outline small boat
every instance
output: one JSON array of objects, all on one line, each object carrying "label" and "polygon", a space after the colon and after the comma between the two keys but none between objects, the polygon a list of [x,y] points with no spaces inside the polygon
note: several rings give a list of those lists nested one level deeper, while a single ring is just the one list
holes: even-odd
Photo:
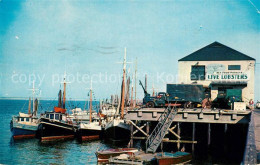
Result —
[{"label": "small boat", "polygon": [[33,138],[36,137],[36,133],[38,128],[38,119],[37,117],[30,114],[27,114],[19,112],[19,115],[17,116],[13,116],[10,124],[10,128],[12,133],[12,137],[15,139]]},{"label": "small boat", "polygon": [[109,158],[118,156],[122,154],[126,154],[130,155],[136,152],[138,152],[138,149],[134,148],[119,148],[117,149],[110,149],[99,151],[96,152],[97,161],[100,163],[107,163],[109,162]]},{"label": "small boat", "polygon": [[33,88],[31,89],[33,92],[33,111],[31,114],[31,99],[29,98],[28,114],[19,112],[19,115],[17,116],[13,116],[10,123],[10,129],[12,133],[12,137],[16,140],[17,139],[32,138],[36,137],[38,126],[39,121],[37,115],[38,104],[38,100],[37,97],[34,101],[34,96],[35,92],[34,83],[33,81]]},{"label": "small boat", "polygon": [[184,152],[178,152],[180,151],[173,153],[165,152],[161,153],[157,153],[156,157],[157,161],[157,164],[159,165],[163,165],[180,164],[184,164],[189,163],[192,159],[192,155],[190,153]]},{"label": "small boat", "polygon": [[109,160],[109,164],[124,164],[139,165],[143,165],[144,163],[144,161],[139,159],[137,159],[133,156],[128,154],[121,154],[121,155],[114,157],[110,157]]}]

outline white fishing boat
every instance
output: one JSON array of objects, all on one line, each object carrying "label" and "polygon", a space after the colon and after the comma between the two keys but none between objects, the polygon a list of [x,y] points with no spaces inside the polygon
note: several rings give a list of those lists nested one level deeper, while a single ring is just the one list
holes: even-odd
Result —
[{"label": "white fishing boat", "polygon": [[[89,121],[90,116],[89,112],[90,111],[84,110],[83,110],[80,108],[75,108],[70,111],[73,113],[69,114],[69,116],[73,121],[78,122],[84,122],[88,123]],[[99,115],[95,112],[92,112],[92,115],[91,116],[96,117]]]},{"label": "white fishing boat", "polygon": [[18,116],[13,116],[11,121],[10,124],[10,128],[12,133],[12,137],[15,139],[32,138],[36,137],[36,133],[38,128],[39,120],[37,116],[38,103],[38,99],[36,99],[34,100],[35,89],[36,90],[34,87],[34,81],[33,84],[33,88],[31,89],[33,92],[33,110],[31,114],[31,100],[29,97],[28,114],[26,114],[21,112],[20,111]]},{"label": "white fishing boat", "polygon": [[[89,119],[87,120],[90,122],[86,123],[83,121],[80,122],[78,126],[78,131],[77,136],[78,134],[78,139],[81,141],[88,141],[93,140],[100,139],[102,135],[102,128],[104,124],[104,121],[99,114],[99,116],[93,116],[92,109],[92,80],[91,82],[90,95],[90,99],[89,104],[90,102],[88,114]],[[102,123],[103,121],[103,125]]]}]

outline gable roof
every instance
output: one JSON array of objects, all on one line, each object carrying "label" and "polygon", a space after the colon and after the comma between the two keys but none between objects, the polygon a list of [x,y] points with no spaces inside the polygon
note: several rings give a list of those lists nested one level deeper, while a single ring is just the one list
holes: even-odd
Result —
[{"label": "gable roof", "polygon": [[213,43],[198,50],[178,60],[179,61],[231,61],[250,60],[255,60],[255,59],[240,52],[233,49],[218,42],[213,42]]}]

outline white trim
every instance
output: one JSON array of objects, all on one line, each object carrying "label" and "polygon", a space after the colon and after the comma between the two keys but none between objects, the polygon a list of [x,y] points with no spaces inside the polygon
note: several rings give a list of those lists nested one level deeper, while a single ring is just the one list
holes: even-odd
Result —
[{"label": "white trim", "polygon": [[72,128],[68,128],[63,126],[61,126],[54,124],[49,123],[41,121],[40,123],[42,123],[55,126],[67,129],[72,130],[74,130]]}]

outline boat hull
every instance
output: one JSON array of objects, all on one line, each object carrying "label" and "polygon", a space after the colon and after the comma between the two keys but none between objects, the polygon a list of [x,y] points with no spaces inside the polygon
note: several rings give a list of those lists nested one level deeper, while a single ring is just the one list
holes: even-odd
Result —
[{"label": "boat hull", "polygon": [[12,137],[15,139],[21,139],[28,138],[32,138],[36,137],[36,131],[29,130],[25,129],[17,128],[12,128],[11,133],[12,131]]},{"label": "boat hull", "polygon": [[68,124],[60,122],[47,120],[42,118],[39,127],[39,132],[41,141],[47,141],[58,140],[73,139],[75,135],[75,129],[73,125],[72,124]]},{"label": "boat hull", "polygon": [[184,164],[189,163],[192,159],[192,155],[187,153],[186,155],[179,156],[175,157],[165,156],[161,156],[157,157],[157,164],[160,165],[165,165],[180,164]]},{"label": "boat hull", "polygon": [[81,141],[86,141],[97,140],[102,138],[102,130],[86,129],[79,129],[78,135],[78,139]]},{"label": "boat hull", "polygon": [[15,139],[17,139],[32,138],[36,137],[37,130],[38,126],[32,125],[21,124],[19,123],[11,122],[10,124],[10,128],[12,133],[12,137]]},{"label": "boat hull", "polygon": [[111,124],[106,127],[105,132],[105,137],[107,140],[114,141],[129,141],[130,137],[130,126],[127,124],[120,122],[112,122]]},{"label": "boat hull", "polygon": [[122,154],[127,154],[132,155],[133,153],[138,151],[137,149],[133,148],[120,148],[118,149],[110,149],[102,151],[100,151],[96,152],[96,155],[98,162],[103,163],[107,163],[109,162],[109,158],[118,156]]}]

